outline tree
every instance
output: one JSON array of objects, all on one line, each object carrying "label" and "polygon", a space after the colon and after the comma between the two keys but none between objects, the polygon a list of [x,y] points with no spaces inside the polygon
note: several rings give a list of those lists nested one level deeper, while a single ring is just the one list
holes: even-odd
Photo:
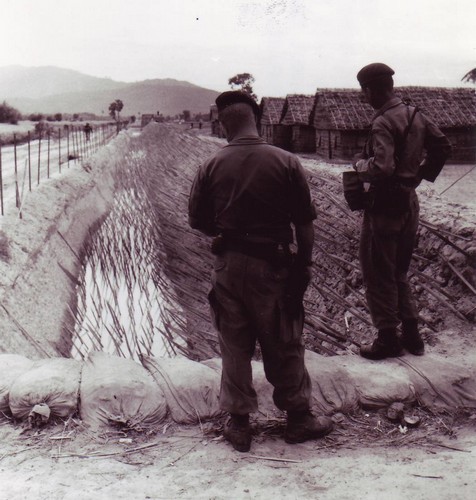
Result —
[{"label": "tree", "polygon": [[20,112],[14,108],[10,106],[4,101],[0,106],[0,123],[8,123],[16,125],[21,118]]},{"label": "tree", "polygon": [[54,119],[59,122],[60,120],[61,122],[63,118],[62,113],[57,113],[54,115]]},{"label": "tree", "polygon": [[109,106],[109,113],[112,118],[116,121],[119,122],[120,118],[120,113],[123,108],[123,102],[119,99],[114,100]]},{"label": "tree", "polygon": [[233,90],[240,90],[247,93],[255,100],[258,98],[254,95],[252,85],[255,81],[254,77],[249,73],[242,73],[234,76],[229,79],[228,82],[232,89]]},{"label": "tree", "polygon": [[183,116],[184,121],[189,121],[191,117],[191,112],[188,110],[183,110],[182,116]]},{"label": "tree", "polygon": [[462,79],[460,80],[464,81],[474,83],[472,84],[476,83],[476,68],[474,68],[464,75]]}]

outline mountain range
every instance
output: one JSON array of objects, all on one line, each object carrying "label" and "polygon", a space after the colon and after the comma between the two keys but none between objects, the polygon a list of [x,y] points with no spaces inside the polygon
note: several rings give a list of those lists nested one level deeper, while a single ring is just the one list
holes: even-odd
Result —
[{"label": "mountain range", "polygon": [[72,70],[50,66],[33,67],[15,66],[0,67],[0,102],[5,101],[23,114],[38,113],[52,114],[57,113],[90,113],[107,116],[110,103],[119,98],[125,103],[121,114],[125,116],[149,113],[174,116],[187,109],[192,113],[207,113],[219,92],[201,87],[188,82],[171,79],[153,79],[131,83],[115,81],[108,78],[100,78],[88,75]]}]

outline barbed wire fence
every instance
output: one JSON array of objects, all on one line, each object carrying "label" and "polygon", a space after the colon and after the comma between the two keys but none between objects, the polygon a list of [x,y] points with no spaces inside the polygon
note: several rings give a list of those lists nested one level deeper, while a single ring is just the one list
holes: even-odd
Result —
[{"label": "barbed wire fence", "polygon": [[35,133],[27,132],[26,136],[19,137],[15,132],[10,141],[3,141],[0,137],[0,215],[5,215],[5,208],[8,203],[14,201],[19,218],[22,218],[22,207],[26,194],[46,180],[61,175],[64,169],[82,162],[110,141],[120,130],[119,124],[115,123],[92,124],[89,134],[85,130],[83,125],[76,125],[68,124],[61,127],[37,127]]}]

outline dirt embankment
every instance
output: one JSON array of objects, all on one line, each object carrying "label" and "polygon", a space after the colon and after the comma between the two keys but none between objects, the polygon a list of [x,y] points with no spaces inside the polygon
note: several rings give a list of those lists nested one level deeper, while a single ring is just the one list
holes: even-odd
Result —
[{"label": "dirt embankment", "polygon": [[64,165],[63,175],[57,179],[51,179],[29,193],[23,205],[23,216],[21,220],[15,215],[6,215],[1,219],[0,247],[0,352],[22,354],[33,359],[48,356],[68,355],[68,339],[63,336],[64,327],[72,322],[71,306],[74,310],[76,278],[81,264],[78,257],[90,230],[109,208],[114,196],[114,171],[118,162],[128,149],[129,137],[121,135],[82,164]]},{"label": "dirt embankment", "polygon": [[[173,127],[153,126],[147,128],[138,142],[145,152],[144,174],[150,195],[154,202],[156,217],[161,227],[167,258],[165,269],[178,292],[178,299],[187,317],[189,343],[197,359],[213,356],[217,351],[216,339],[210,326],[207,299],[211,261],[208,238],[188,229],[187,214],[188,197],[193,177],[199,164],[225,143],[190,131],[179,131]],[[361,213],[352,213],[345,204],[341,184],[341,172],[348,169],[350,165],[329,165],[311,156],[301,160],[308,171],[312,194],[318,213],[314,259],[314,278],[306,296],[306,318],[305,337],[307,346],[318,353],[331,354],[355,351],[360,343],[371,339],[374,334],[365,300],[358,258],[358,245],[361,217]],[[419,187],[422,217],[417,248],[411,270],[411,280],[420,306],[423,333],[428,343],[436,345],[442,340],[441,332],[470,339],[469,332],[473,331],[476,312],[474,305],[474,290],[476,286],[475,264],[476,248],[474,244],[474,211],[462,205],[447,203],[436,197],[428,185]]]},{"label": "dirt embankment", "polygon": [[[210,324],[207,299],[211,261],[208,239],[189,229],[187,218],[188,197],[192,180],[199,164],[226,142],[188,130],[151,124],[138,139],[122,135],[97,154],[86,168],[72,167],[59,179],[46,183],[27,197],[22,221],[10,216],[3,217],[0,238],[0,293],[3,305],[0,309],[0,351],[21,353],[31,357],[66,354],[68,345],[61,340],[64,325],[72,322],[69,307],[75,303],[75,281],[79,267],[78,256],[89,230],[107,211],[114,195],[114,172],[131,147],[144,153],[140,182],[144,183],[162,234],[162,243],[167,255],[165,270],[174,286],[179,303],[184,311],[189,349],[195,359],[211,357],[218,353],[217,338]],[[303,163],[309,173],[309,179],[317,210],[314,279],[306,297],[306,345],[315,351],[327,354],[356,350],[358,343],[371,339],[373,332],[364,297],[357,255],[360,215],[349,211],[343,200],[340,175],[349,166],[326,164],[313,157],[305,157]],[[421,186],[422,224],[412,269],[412,281],[421,309],[424,337],[437,348],[444,338],[470,341],[476,312],[474,305],[475,272],[474,211],[462,205],[449,204],[434,196],[429,186]]]}]

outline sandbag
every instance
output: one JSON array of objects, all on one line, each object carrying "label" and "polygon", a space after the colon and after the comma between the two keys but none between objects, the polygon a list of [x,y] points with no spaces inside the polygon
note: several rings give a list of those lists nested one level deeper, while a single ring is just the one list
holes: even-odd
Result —
[{"label": "sandbag", "polygon": [[51,417],[68,417],[74,414],[78,408],[79,381],[82,363],[74,359],[62,358],[50,358],[34,362],[29,370],[19,376],[10,388],[9,399],[9,407],[14,417],[20,419],[27,419],[34,406],[43,404],[49,407]]},{"label": "sandbag", "polygon": [[[337,357],[330,358],[319,355],[311,351],[305,351],[305,363],[311,379],[312,385],[311,405],[316,414],[331,414],[337,412],[351,412],[359,407],[359,395],[351,380],[349,375],[343,367],[336,366],[335,361]],[[273,387],[266,378],[262,361],[253,360],[251,364],[253,376],[253,385],[258,396],[259,412],[271,415],[279,412],[273,401]],[[221,371],[221,358],[213,358],[202,362],[217,371]]]},{"label": "sandbag", "polygon": [[316,413],[329,414],[338,412],[347,413],[351,413],[357,410],[359,406],[359,394],[347,370],[338,364],[340,357],[326,357],[315,353],[311,351],[306,351],[305,356],[305,364],[310,376],[312,384],[312,406],[316,408]]},{"label": "sandbag", "polygon": [[335,368],[339,367],[347,371],[351,383],[355,388],[358,395],[360,404],[363,408],[370,409],[377,409],[386,407],[396,401],[401,402],[412,403],[416,401],[416,395],[407,370],[398,362],[398,358],[393,358],[378,362],[367,360],[355,355],[339,356],[330,358],[331,362],[334,362]]},{"label": "sandbag", "polygon": [[13,354],[0,354],[0,419],[5,414],[10,413],[9,402],[9,394],[11,386],[18,378],[31,368],[33,364],[31,360],[21,355]]},{"label": "sandbag", "polygon": [[409,377],[414,388],[419,403],[425,407],[434,408],[476,408],[476,374],[474,369],[464,368],[459,364],[447,360],[437,355],[432,354],[416,358],[408,356],[400,359],[407,370]]},{"label": "sandbag", "polygon": [[219,404],[220,376],[219,372],[201,363],[182,358],[159,358],[144,356],[142,360],[143,365],[151,374],[164,392],[171,417],[175,422],[190,424],[214,417],[220,414]]},{"label": "sandbag", "polygon": [[133,360],[113,356],[100,352],[93,352],[85,362],[82,374],[80,389],[80,415],[85,424],[94,429],[110,425],[118,424],[133,429],[139,429],[152,428],[158,425],[165,419],[167,412],[167,407],[164,393],[147,370]]},{"label": "sandbag", "polygon": [[[359,405],[359,394],[352,382],[351,378],[345,368],[336,364],[337,357],[327,357],[319,355],[311,351],[305,351],[305,363],[311,379],[312,385],[311,405],[316,414],[331,414],[337,412],[349,413],[356,410]],[[279,412],[273,401],[273,387],[266,378],[262,361],[253,360],[251,364],[253,376],[253,384],[258,397],[259,411],[271,415]],[[217,371],[221,371],[221,358],[213,358],[202,362]]]}]

